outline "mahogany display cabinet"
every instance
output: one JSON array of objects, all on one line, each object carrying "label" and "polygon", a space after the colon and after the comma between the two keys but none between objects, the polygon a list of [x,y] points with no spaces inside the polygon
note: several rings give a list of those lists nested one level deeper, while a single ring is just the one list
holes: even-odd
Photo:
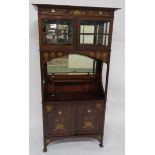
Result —
[{"label": "mahogany display cabinet", "polygon": [[104,124],[105,118],[105,113],[107,97],[108,80],[111,50],[112,34],[114,15],[114,11],[119,9],[117,8],[109,8],[89,7],[56,5],[38,4],[33,4],[38,11],[39,38],[40,52],[41,83],[42,97],[43,128],[44,149],[42,151],[47,152],[47,145],[55,140],[66,138],[79,137],[83,137],[94,138],[98,140],[100,147],[103,147]]}]

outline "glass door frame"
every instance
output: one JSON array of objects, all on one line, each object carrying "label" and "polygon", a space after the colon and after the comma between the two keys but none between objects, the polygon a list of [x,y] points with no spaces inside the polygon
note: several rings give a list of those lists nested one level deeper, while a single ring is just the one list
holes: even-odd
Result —
[{"label": "glass door frame", "polygon": [[[113,18],[109,18],[95,17],[88,17],[90,18],[86,17],[80,17],[77,22],[78,27],[77,30],[77,41],[78,45],[77,45],[79,50],[97,50],[110,49],[111,47],[112,32],[113,26]],[[108,46],[96,45],[98,46],[91,44],[93,45],[87,44],[89,45],[85,44],[80,44],[80,22],[83,20],[90,21],[94,20],[92,21],[103,21],[103,22],[105,21],[110,22],[109,33],[108,42]]]},{"label": "glass door frame", "polygon": [[[54,50],[52,49],[57,50],[73,50],[73,49],[75,45],[75,22],[74,17],[66,16],[52,16],[52,17],[49,15],[42,15],[39,20],[41,20],[40,23],[39,27],[41,35],[40,33],[40,45],[41,49],[46,50],[51,50],[49,49]],[[72,20],[72,43],[71,45],[59,44],[44,44],[43,31],[43,24],[42,24],[44,19],[49,20]]]}]

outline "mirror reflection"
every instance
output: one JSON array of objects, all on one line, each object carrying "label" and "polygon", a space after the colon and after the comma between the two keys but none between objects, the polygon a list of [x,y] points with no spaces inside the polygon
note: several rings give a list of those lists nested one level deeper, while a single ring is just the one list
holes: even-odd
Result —
[{"label": "mirror reflection", "polygon": [[44,39],[44,43],[49,44],[72,44],[72,21],[70,20],[51,20],[45,21],[44,19],[43,24],[43,29]]},{"label": "mirror reflection", "polygon": [[96,62],[95,60],[88,57],[76,54],[69,54],[69,55],[59,58],[54,59],[48,62],[47,65],[47,71],[48,75],[57,74],[66,74],[70,75],[87,74],[95,74],[96,68]]}]

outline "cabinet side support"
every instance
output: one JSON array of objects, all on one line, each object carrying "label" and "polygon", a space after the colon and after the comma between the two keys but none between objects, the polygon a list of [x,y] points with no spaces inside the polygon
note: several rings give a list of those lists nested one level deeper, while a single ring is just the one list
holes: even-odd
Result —
[{"label": "cabinet side support", "polygon": [[107,96],[108,86],[109,75],[110,63],[110,58],[109,56],[109,60],[107,64],[106,78],[105,91],[105,100],[107,100]]},{"label": "cabinet side support", "polygon": [[46,131],[45,122],[45,116],[44,107],[44,103],[42,103],[42,109],[43,123],[43,135],[44,145],[43,152],[47,152],[47,145],[46,140],[46,136],[45,129]]}]

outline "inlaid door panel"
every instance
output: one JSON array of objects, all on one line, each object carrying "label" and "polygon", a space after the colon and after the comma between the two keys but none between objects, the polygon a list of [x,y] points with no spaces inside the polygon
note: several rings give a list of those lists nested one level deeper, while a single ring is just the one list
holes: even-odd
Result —
[{"label": "inlaid door panel", "polygon": [[72,116],[73,111],[72,104],[68,103],[62,104],[58,103],[60,104],[52,104],[46,105],[45,109],[46,113],[46,124],[47,134],[50,135],[59,136],[72,135],[73,133],[73,128],[74,130],[73,123],[73,114]]},{"label": "inlaid door panel", "polygon": [[83,132],[95,132],[99,131],[98,132],[102,131],[103,115],[103,103],[101,102],[93,102],[89,101],[91,102],[85,102],[81,103],[78,107],[78,133]]}]

